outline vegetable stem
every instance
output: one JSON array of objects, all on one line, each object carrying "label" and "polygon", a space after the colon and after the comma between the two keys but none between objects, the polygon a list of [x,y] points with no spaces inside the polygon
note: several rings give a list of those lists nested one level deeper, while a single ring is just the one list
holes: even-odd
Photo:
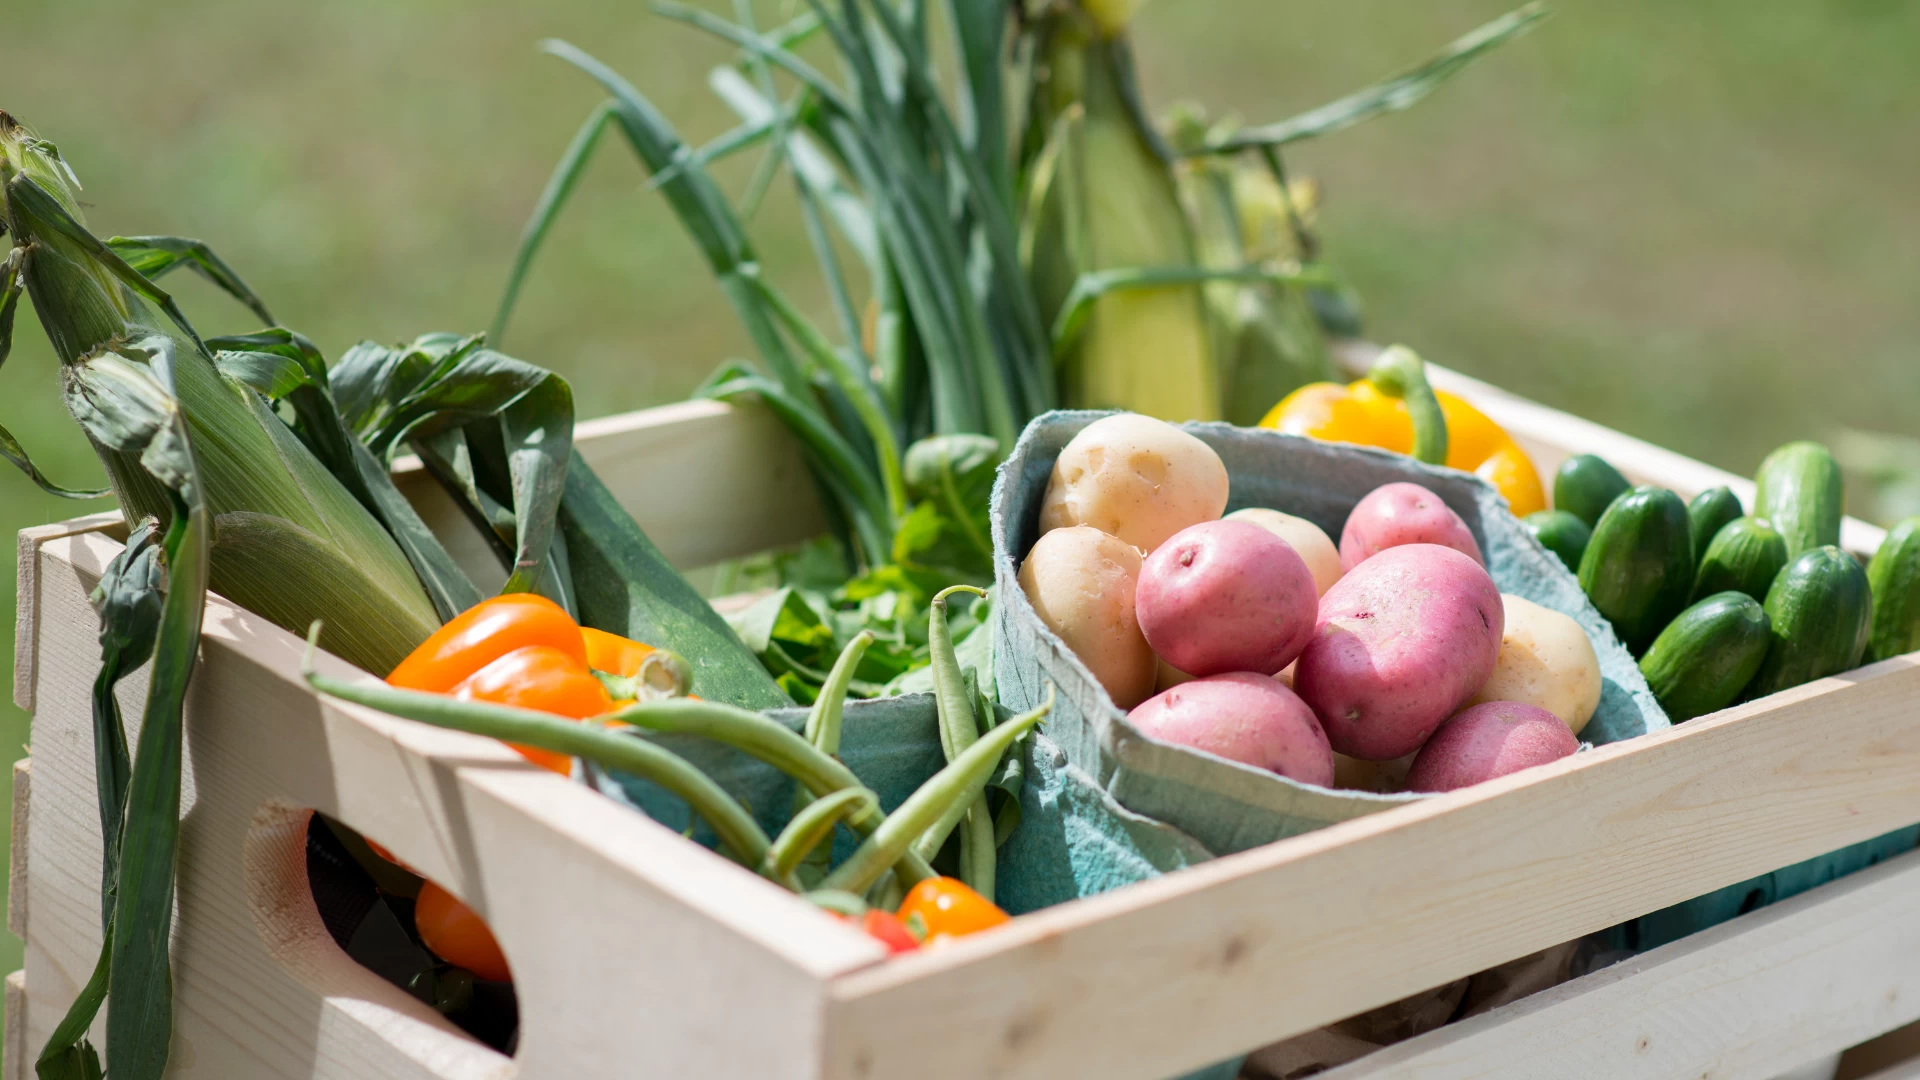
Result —
[{"label": "vegetable stem", "polygon": [[1423,360],[1406,346],[1395,345],[1382,352],[1369,372],[1368,379],[1385,394],[1405,400],[1411,418],[1414,438],[1413,457],[1428,464],[1441,465],[1447,460],[1448,434],[1443,411],[1425,375]]}]

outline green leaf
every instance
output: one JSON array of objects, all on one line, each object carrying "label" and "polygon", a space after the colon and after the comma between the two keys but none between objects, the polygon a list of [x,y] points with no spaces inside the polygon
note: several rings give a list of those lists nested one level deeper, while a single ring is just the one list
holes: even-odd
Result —
[{"label": "green leaf", "polygon": [[504,591],[531,591],[550,578],[552,588],[566,588],[566,575],[543,569],[556,536],[554,524],[565,486],[565,476],[571,453],[574,413],[570,385],[558,376],[550,374],[500,413],[500,423],[512,479],[514,509],[518,530],[515,564]]},{"label": "green leaf", "polygon": [[221,369],[269,398],[287,401],[296,414],[295,432],[309,449],[396,541],[444,621],[480,602],[482,595],[394,484],[387,468],[347,428],[336,407],[323,358],[305,337],[281,328],[271,328],[248,336],[209,339]]},{"label": "green leaf", "polygon": [[500,343],[535,255],[543,245],[558,215],[575,189],[614,114],[616,102],[606,101],[597,106],[579,128],[550,177],[523,231],[489,335],[494,344]]},{"label": "green leaf", "polygon": [[693,692],[701,697],[753,709],[784,707],[791,701],[714,608],[668,562],[575,450],[566,470],[559,522],[567,546],[580,621],[585,625],[675,651],[688,661],[694,673]]},{"label": "green leaf", "polygon": [[88,1031],[106,997],[114,939],[113,929],[109,918],[95,969],[37,1058],[35,1067],[38,1080],[102,1080],[103,1074],[98,1053],[87,1037]]},{"label": "green leaf", "polygon": [[[134,362],[111,350],[89,354],[69,367],[65,392],[70,413],[96,442],[126,454],[138,456],[143,469],[169,489],[185,492],[190,503],[200,497],[192,491],[194,473],[185,426],[175,399],[161,384],[147,364]],[[167,338],[155,337],[131,344],[129,352],[153,346],[163,351],[171,344]]]},{"label": "green leaf", "polygon": [[905,472],[909,493],[916,499],[936,505],[977,557],[981,567],[990,571],[992,556],[988,507],[1001,455],[998,441],[983,435],[958,435],[932,436],[915,443],[906,453]]},{"label": "green leaf", "polygon": [[150,280],[156,280],[174,269],[184,266],[208,280],[247,307],[265,323],[272,324],[275,320],[264,303],[230,266],[201,241],[186,238],[165,236],[116,237],[108,238],[106,244],[135,271]]},{"label": "green leaf", "polygon": [[1244,129],[1206,141],[1190,155],[1231,154],[1254,148],[1279,146],[1336,132],[1382,114],[1403,110],[1418,102],[1476,58],[1531,28],[1533,24],[1548,14],[1546,4],[1535,1],[1487,23],[1456,40],[1436,56],[1408,72],[1315,109],[1274,124]]},{"label": "green leaf", "polygon": [[[104,845],[102,897],[111,896],[115,890],[123,816],[131,770],[123,720],[115,691],[120,680],[146,663],[153,653],[163,611],[165,578],[159,522],[147,518],[132,531],[124,549],[109,564],[89,598],[100,620],[99,638],[103,663],[91,693],[97,796]],[[104,904],[101,914],[104,929],[110,918],[111,906]]]},{"label": "green leaf", "polygon": [[44,492],[60,497],[74,499],[92,499],[110,494],[110,488],[89,489],[72,489],[55,484],[40,471],[18,440],[4,426],[0,426],[0,455],[17,467]]}]

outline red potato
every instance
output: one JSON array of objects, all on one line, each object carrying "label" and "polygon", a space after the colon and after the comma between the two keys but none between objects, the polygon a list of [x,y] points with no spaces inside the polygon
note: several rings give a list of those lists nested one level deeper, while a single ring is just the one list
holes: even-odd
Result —
[{"label": "red potato", "polygon": [[1165,540],[1143,563],[1134,600],[1140,628],[1160,658],[1177,670],[1197,677],[1245,671],[1274,675],[1294,660],[1314,633],[1318,595],[1311,571],[1292,546],[1262,527],[1242,521],[1218,520],[1190,526]]},{"label": "red potato", "polygon": [[1384,485],[1367,494],[1354,508],[1343,527],[1339,548],[1342,568],[1348,571],[1372,556],[1389,548],[1412,544],[1433,544],[1457,550],[1484,566],[1484,558],[1465,521],[1428,488],[1408,482],[1397,482]]},{"label": "red potato", "polygon": [[1145,735],[1270,771],[1304,783],[1330,787],[1334,776],[1333,756],[1325,734],[1309,708],[1296,695],[1273,678],[1250,672],[1237,672],[1193,680],[1155,696],[1131,711],[1127,719]]},{"label": "red potato", "polygon": [[1293,687],[1319,718],[1335,751],[1361,760],[1388,761],[1413,752],[1486,681],[1494,669],[1504,627],[1502,597],[1488,573],[1476,562],[1454,549],[1428,544],[1408,544],[1388,549],[1352,568],[1321,600],[1315,634],[1296,662]]},{"label": "red potato", "polygon": [[1420,750],[1407,776],[1406,787],[1408,791],[1435,792],[1455,790],[1569,756],[1578,749],[1578,740],[1558,716],[1538,707],[1518,702],[1494,701],[1469,707],[1442,724]]}]

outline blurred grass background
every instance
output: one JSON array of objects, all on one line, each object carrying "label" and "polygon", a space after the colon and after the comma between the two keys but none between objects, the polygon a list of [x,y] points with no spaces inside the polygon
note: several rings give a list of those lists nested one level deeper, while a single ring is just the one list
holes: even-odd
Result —
[{"label": "blurred grass background", "polygon": [[[1911,121],[1920,99],[1920,5],[1896,0],[1557,0],[1555,16],[1410,111],[1296,150],[1290,164],[1323,182],[1327,247],[1365,295],[1371,337],[1413,343],[1426,357],[1743,474],[1790,437],[1834,438],[1843,427],[1915,434],[1920,387],[1920,202],[1911,197],[1920,159]],[[704,72],[727,54],[693,32],[607,0],[339,0],[326,4],[200,0],[12,0],[5,16],[0,105],[57,142],[84,181],[96,232],[183,234],[207,239],[268,299],[278,317],[335,355],[355,341],[486,326],[522,223],[560,151],[599,93],[576,72],[533,51],[539,37],[568,37],[624,72],[694,138],[712,137],[730,122],[704,89]],[[724,357],[750,353],[704,266],[618,141],[610,138],[537,268],[504,348],[568,375],[586,416],[676,400]],[[1164,0],[1146,9],[1136,38],[1154,109],[1188,98],[1255,120],[1287,116],[1405,67],[1509,6],[1508,0]],[[0,375],[0,416],[59,483],[98,483],[100,471],[61,409],[51,355],[30,312],[22,312],[13,359]],[[779,184],[755,225],[764,262],[800,297],[823,303],[794,211]],[[104,508],[52,499],[0,467],[0,532]],[[174,280],[203,332],[252,330],[246,311],[194,282]],[[0,757],[24,755],[28,718],[0,704]],[[0,933],[0,972],[19,966],[20,944]],[[738,163],[723,173],[739,190],[749,169]],[[14,581],[3,576],[0,607],[11,611]]]}]

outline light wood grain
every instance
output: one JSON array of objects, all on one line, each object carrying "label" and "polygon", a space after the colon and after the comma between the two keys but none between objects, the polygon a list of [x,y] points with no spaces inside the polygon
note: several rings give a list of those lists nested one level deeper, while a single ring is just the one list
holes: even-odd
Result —
[{"label": "light wood grain", "polygon": [[23,970],[10,973],[5,977],[4,992],[5,1021],[4,1030],[4,1046],[0,1046],[0,1080],[27,1080],[29,1075],[24,1025],[25,1009],[25,974]]},{"label": "light wood grain", "polygon": [[[1677,728],[1611,746],[1446,796],[1336,826],[1015,921],[1001,932],[846,977],[835,984],[829,1072],[841,1076],[1042,1077],[1073,1070],[1114,1079],[1163,1076],[1240,1053],[1739,880],[1920,820],[1920,725],[1913,721],[1920,657],[1905,657],[1811,684]],[[922,1059],[921,1047],[942,1046],[936,1061]]]},{"label": "light wood grain", "polygon": [[[506,1077],[515,1064],[454,1031],[423,1005],[349,960],[323,931],[305,885],[300,826],[311,807],[372,834],[486,915],[516,971],[524,1027],[517,1065],[525,1076],[605,1076],[630,1068],[665,1075],[809,1076],[818,1058],[827,980],[885,956],[879,944],[661,826],[522,760],[500,744],[316,700],[298,679],[302,642],[214,597],[190,701],[175,976],[177,1075],[215,1077]],[[95,533],[44,542],[39,553],[44,602],[31,810],[27,1042],[38,1046],[73,996],[98,947],[98,865],[85,689],[95,672],[84,595],[119,545]],[[138,675],[125,688],[131,715],[144,687]],[[334,674],[353,675],[345,663],[322,657]],[[581,987],[599,987],[589,1008],[577,996]]]},{"label": "light wood grain", "polygon": [[31,759],[22,759],[13,765],[10,828],[7,921],[9,932],[22,939],[26,937],[28,862],[25,839],[28,833],[29,800],[31,787]]},{"label": "light wood grain", "polygon": [[15,652],[12,690],[14,703],[23,711],[32,712],[34,708],[33,690],[35,670],[35,629],[40,619],[39,595],[37,573],[37,554],[39,546],[46,541],[78,533],[115,529],[121,525],[120,513],[115,510],[21,530],[17,535],[17,571]]},{"label": "light wood grain", "polygon": [[1635,1077],[1644,1080],[1773,1080],[1786,1066],[1834,1055],[1854,1044],[1920,1017],[1920,900],[1920,853],[1912,853],[1497,1010],[1392,1046],[1323,1075],[1324,1080],[1576,1080],[1597,1076]]}]

